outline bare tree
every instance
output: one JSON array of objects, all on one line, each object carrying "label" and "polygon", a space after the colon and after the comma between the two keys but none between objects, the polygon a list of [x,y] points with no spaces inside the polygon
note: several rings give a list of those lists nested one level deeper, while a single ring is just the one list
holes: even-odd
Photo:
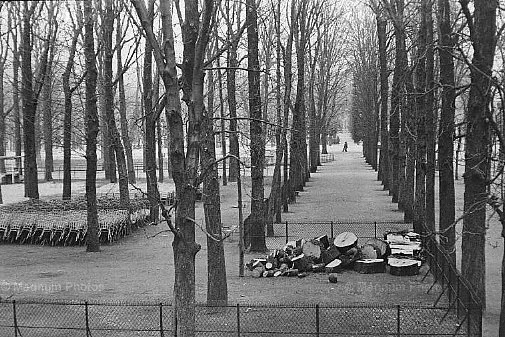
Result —
[{"label": "bare tree", "polygon": [[461,7],[465,15],[470,32],[470,37],[473,48],[473,57],[470,67],[471,83],[466,120],[465,163],[465,182],[464,205],[465,216],[463,220],[462,253],[462,273],[474,290],[484,307],[486,302],[485,289],[485,258],[486,206],[489,165],[487,148],[490,132],[490,104],[491,98],[492,72],[496,43],[496,19],[497,1],[475,0],[474,5],[475,11],[471,15],[467,0],[460,0]]},{"label": "bare tree", "polygon": [[87,164],[86,171],[86,190],[87,212],[87,234],[86,239],[88,252],[96,252],[100,250],[99,241],[99,229],[96,196],[97,146],[97,137],[99,129],[98,114],[96,99],[96,89],[97,73],[94,43],[94,25],[92,5],[91,1],[84,1],[84,27],[85,31],[84,40],[84,51],[86,63],[86,99],[85,104],[86,116],[86,160]]},{"label": "bare tree", "polygon": [[79,37],[81,34],[84,22],[79,2],[76,2],[76,7],[72,10],[67,3],[67,6],[70,17],[72,17],[72,13],[76,12],[76,20],[72,19],[73,27],[72,39],[69,49],[69,56],[62,77],[64,96],[64,111],[63,134],[63,194],[62,196],[63,200],[71,200],[71,153],[72,131],[72,93],[78,88],[80,81],[72,87],[70,87],[70,76],[74,65],[74,61]]}]

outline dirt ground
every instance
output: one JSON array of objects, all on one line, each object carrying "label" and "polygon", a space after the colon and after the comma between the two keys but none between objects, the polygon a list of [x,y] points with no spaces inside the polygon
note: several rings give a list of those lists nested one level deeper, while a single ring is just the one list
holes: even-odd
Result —
[{"label": "dirt ground", "polygon": [[[0,245],[0,296],[21,299],[76,299],[121,301],[171,300],[173,287],[173,263],[171,243],[172,239],[169,233],[152,236],[167,227],[163,225],[147,227],[111,245],[104,245],[100,253],[86,253],[84,247],[49,247],[29,245]],[[435,290],[426,295],[433,279],[429,276],[423,283],[424,268],[419,276],[397,277],[387,274],[362,275],[351,271],[341,273],[337,284],[329,284],[325,274],[312,274],[303,279],[283,277],[279,278],[257,279],[250,277],[238,278],[238,256],[237,237],[234,235],[225,241],[226,265],[230,303],[267,303],[272,304],[329,303],[333,304],[368,303],[394,304],[399,303],[432,305],[438,294]],[[335,155],[335,161],[323,165],[311,178],[297,200],[283,216],[283,221],[312,221],[351,220],[399,222],[403,216],[376,178],[376,174],[364,161],[361,155],[361,147],[344,136],[342,142],[348,140],[349,152],[343,153],[341,144],[329,148]],[[488,308],[485,317],[485,336],[497,335],[499,311],[500,278],[499,267],[503,246],[496,226],[490,229],[490,241],[500,244],[498,248],[489,248],[487,263]],[[223,225],[234,226],[239,222],[236,197],[236,184],[231,183],[221,189]],[[196,295],[198,301],[206,301],[206,240],[203,232],[197,232],[197,240],[203,247],[197,256]],[[22,196],[22,185],[3,186],[4,201]],[[41,194],[58,196],[61,192],[61,182],[41,184]],[[197,220],[203,222],[203,210],[201,202],[197,206]],[[250,179],[245,177],[245,197],[249,199]],[[74,191],[79,194],[84,188],[83,182],[76,182]],[[246,201],[244,211],[247,217],[250,204]],[[166,184],[160,190],[170,190],[171,184]],[[458,191],[462,188],[460,180],[457,184]],[[246,261],[255,256],[248,253]],[[109,185],[101,189],[110,189]]]}]

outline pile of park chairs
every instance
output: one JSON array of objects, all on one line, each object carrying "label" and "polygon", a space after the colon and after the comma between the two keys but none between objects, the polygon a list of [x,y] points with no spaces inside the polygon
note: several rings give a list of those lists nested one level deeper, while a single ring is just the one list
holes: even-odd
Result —
[{"label": "pile of park chairs", "polygon": [[[63,211],[46,213],[42,212],[0,213],[0,242],[24,244],[26,243],[57,246],[78,245],[84,245],[87,232],[87,212],[82,211]],[[125,210],[100,210],[98,215],[99,221],[99,238],[101,243],[111,243],[130,233],[132,226],[142,226],[148,216],[148,211],[140,209],[130,214]]]}]

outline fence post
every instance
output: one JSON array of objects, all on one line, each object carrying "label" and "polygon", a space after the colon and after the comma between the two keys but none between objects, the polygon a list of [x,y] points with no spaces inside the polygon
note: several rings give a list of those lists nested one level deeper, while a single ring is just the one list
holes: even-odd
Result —
[{"label": "fence post", "polygon": [[160,332],[160,336],[162,337],[164,336],[163,321],[163,305],[161,302],[159,305],[159,318]]},{"label": "fence post", "polygon": [[286,221],[285,224],[285,236],[286,244],[289,240],[288,229],[288,221]]},{"label": "fence post", "polygon": [[241,333],[240,320],[240,304],[237,303],[236,308],[237,308],[236,312],[237,320],[237,336],[240,337]]},{"label": "fence post", "polygon": [[457,284],[456,293],[456,305],[457,317],[459,320],[460,312],[460,279],[459,275],[456,275],[457,278],[456,279]]},{"label": "fence post", "polygon": [[377,223],[375,220],[374,225],[374,238],[378,239],[377,238]]},{"label": "fence post", "polygon": [[334,224],[332,220],[331,222],[331,234],[330,239],[334,238]]},{"label": "fence post", "polygon": [[16,301],[14,300],[12,301],[13,307],[13,311],[14,329],[14,336],[17,337],[18,337],[18,327],[17,318]]},{"label": "fence post", "polygon": [[89,316],[88,307],[88,303],[86,300],[85,305],[85,319],[86,335],[87,337],[91,337],[91,334],[89,324]]},{"label": "fence post", "polygon": [[471,324],[472,318],[471,320],[472,314],[472,304],[470,304],[468,305],[467,314],[467,336],[470,337],[472,336],[471,331]]},{"label": "fence post", "polygon": [[319,304],[316,304],[316,308],[315,306],[316,312],[316,318],[315,316],[316,322],[316,336],[319,337],[320,335],[320,321]]},{"label": "fence post", "polygon": [[397,305],[397,336],[400,337],[401,335],[401,309],[400,305]]}]

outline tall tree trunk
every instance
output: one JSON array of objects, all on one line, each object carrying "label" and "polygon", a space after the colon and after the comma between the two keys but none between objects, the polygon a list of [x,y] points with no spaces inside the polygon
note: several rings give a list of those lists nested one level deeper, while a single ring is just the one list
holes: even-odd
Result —
[{"label": "tall tree trunk", "polygon": [[[229,127],[230,131],[229,136],[229,140],[230,154],[238,159],[239,146],[237,124],[237,120],[236,81],[236,67],[238,67],[237,53],[238,41],[234,42],[231,42],[227,54],[227,92],[229,113],[230,123]],[[239,165],[238,161],[231,159],[229,165],[229,175],[228,177],[230,182],[237,182],[237,174]],[[233,39],[231,26],[229,26],[228,31],[229,39]]]},{"label": "tall tree trunk", "polygon": [[124,150],[116,124],[115,119],[113,80],[113,60],[114,52],[112,46],[114,23],[114,16],[112,0],[105,0],[105,11],[104,20],[102,23],[103,33],[104,60],[103,65],[104,77],[103,75],[104,102],[108,128],[111,148],[114,152],[114,157],[117,162],[118,175],[119,181],[120,203],[123,208],[129,209],[129,198],[128,175]]},{"label": "tall tree trunk", "polygon": [[129,130],[127,115],[127,111],[125,93],[122,59],[122,37],[121,20],[117,18],[116,31],[116,45],[117,51],[116,55],[117,63],[118,84],[119,100],[119,109],[120,119],[121,137],[124,147],[124,151],[125,151],[129,183],[134,184],[136,183],[135,168],[134,166],[132,146]]},{"label": "tall tree trunk", "polygon": [[436,151],[436,136],[437,132],[436,127],[435,90],[434,67],[434,56],[433,17],[433,0],[427,1],[426,10],[426,82],[427,86],[425,99],[426,109],[426,225],[429,232],[435,232],[435,179]]},{"label": "tall tree trunk", "polygon": [[77,1],[77,27],[74,27],[73,35],[69,51],[69,55],[62,78],[64,97],[64,110],[63,133],[63,185],[62,200],[71,200],[71,159],[72,125],[72,94],[75,89],[77,89],[77,85],[71,89],[69,81],[74,62],[78,39],[81,33],[84,22],[83,22],[81,9]]},{"label": "tall tree trunk", "polygon": [[47,74],[42,85],[42,113],[44,148],[45,156],[44,160],[45,168],[45,181],[53,181],[52,173],[54,169],[53,164],[53,129],[52,94],[53,86],[52,85],[53,67],[56,39],[56,35],[58,31],[58,27],[57,18],[54,17],[54,10],[55,8],[54,3],[50,3],[48,9],[48,14],[49,28],[51,32],[50,47],[46,70]]},{"label": "tall tree trunk", "polygon": [[388,102],[389,92],[388,74],[389,72],[387,58],[387,20],[382,13],[378,13],[376,17],[379,47],[380,82],[381,111],[380,120],[380,138],[381,144],[379,160],[378,178],[382,183],[385,189],[389,189],[388,176],[388,167],[389,169],[388,160]]},{"label": "tall tree trunk", "polygon": [[406,51],[404,21],[404,0],[397,0],[394,9],[396,22],[395,23],[395,65],[392,88],[391,99],[390,125],[389,134],[390,137],[388,142],[389,148],[389,175],[388,180],[393,202],[398,202],[399,181],[400,167],[400,149],[399,136],[402,93],[402,83],[406,68]]},{"label": "tall tree trunk", "polygon": [[299,14],[295,24],[297,40],[297,48],[296,52],[297,60],[297,82],[295,102],[293,114],[292,125],[290,150],[291,154],[289,167],[290,193],[291,200],[295,191],[302,191],[305,183],[306,169],[306,156],[305,103],[305,57],[306,35],[305,33],[307,0],[303,0],[298,7]]},{"label": "tall tree trunk", "polygon": [[[468,103],[465,150],[465,175],[464,211],[462,243],[462,273],[474,290],[484,307],[486,302],[485,282],[486,210],[487,188],[489,159],[487,155],[488,151],[490,105],[491,97],[491,80],[496,41],[496,13],[498,2],[485,0],[474,0],[474,6],[475,10],[472,18],[469,13],[468,6],[464,6],[464,10],[469,26],[473,26],[471,37],[474,52],[471,69],[471,85]],[[462,5],[468,1],[461,1]]]},{"label": "tall tree trunk", "polygon": [[218,171],[218,166],[216,162],[215,140],[213,123],[214,117],[214,77],[211,70],[208,74],[208,109],[204,113],[202,123],[202,131],[203,129],[201,159],[203,169],[206,173],[203,178],[203,196],[206,229],[213,237],[207,236],[207,266],[208,270],[207,297],[207,305],[227,305],[228,295],[224,246],[222,238],[222,228],[220,191],[220,187]]},{"label": "tall tree trunk", "polygon": [[97,136],[99,129],[98,114],[96,100],[96,91],[97,73],[94,44],[93,13],[91,2],[85,1],[84,6],[85,33],[84,40],[84,49],[86,65],[86,98],[85,102],[86,118],[86,159],[87,163],[86,172],[86,190],[87,212],[87,234],[86,239],[88,252],[96,252],[100,250],[99,241],[99,228],[96,195],[97,143]]},{"label": "tall tree trunk", "polygon": [[246,0],[246,16],[248,44],[248,65],[249,103],[250,118],[251,154],[251,178],[252,182],[251,203],[251,246],[250,250],[256,252],[262,252],[267,250],[265,238],[265,233],[264,184],[264,176],[265,140],[261,121],[262,117],[261,106],[260,75],[260,69],[258,57],[258,37],[257,10],[255,0]]},{"label": "tall tree trunk", "polygon": [[284,54],[284,78],[285,88],[283,102],[284,111],[283,120],[283,125],[282,140],[284,144],[283,149],[284,149],[283,170],[283,189],[282,193],[283,207],[283,212],[288,212],[288,201],[294,198],[293,182],[289,177],[289,163],[290,159],[288,145],[287,133],[289,114],[291,103],[292,79],[292,48],[295,31],[294,27],[296,18],[296,2],[292,1],[290,10],[291,14],[291,22],[293,23],[286,43]]},{"label": "tall tree trunk", "polygon": [[18,30],[14,29],[12,32],[13,58],[12,64],[13,78],[12,84],[13,98],[13,105],[14,133],[15,155],[19,157],[16,160],[16,167],[20,175],[23,174],[22,167],[22,161],[21,157],[22,153],[22,145],[21,122],[21,117],[19,95],[20,95],[19,84],[19,76],[20,58],[20,54],[18,48]]},{"label": "tall tree trunk", "polygon": [[414,219],[414,197],[415,175],[415,137],[417,131],[415,125],[416,125],[415,102],[415,91],[412,79],[412,72],[408,71],[405,84],[407,97],[406,102],[407,106],[405,110],[405,117],[407,120],[407,127],[410,131],[406,140],[406,164],[404,196],[404,222],[408,223],[412,223]]},{"label": "tall tree trunk", "polygon": [[[145,49],[143,71],[143,90],[145,133],[144,137],[146,177],[147,183],[147,192],[149,196],[150,208],[150,220],[154,223],[158,223],[159,213],[159,195],[156,172],[156,122],[157,118],[155,110],[153,107],[153,86],[152,65],[153,49],[150,42],[146,40]],[[154,1],[151,0],[149,4],[149,16],[150,24],[152,27],[154,14]]]},{"label": "tall tree trunk", "polygon": [[453,53],[454,45],[452,38],[451,17],[451,8],[449,0],[438,0],[439,44],[439,63],[440,81],[442,88],[441,99],[440,122],[440,127],[438,143],[439,172],[439,230],[443,233],[444,239],[441,243],[450,257],[451,264],[456,265],[456,249],[455,245],[456,241],[454,224],[455,216],[454,161],[454,139],[455,127],[454,123],[455,113],[455,81]]},{"label": "tall tree trunk", "polygon": [[[225,102],[223,96],[223,86],[222,75],[221,70],[218,70],[218,88],[219,92],[220,112],[220,135],[221,151],[222,158],[224,158],[229,154],[227,153],[226,138],[226,123],[225,119],[226,117],[224,111],[224,104]],[[227,160],[223,159],[221,165],[222,163],[222,182],[223,186],[227,186],[228,179],[227,176]],[[218,57],[217,60],[217,67],[220,68],[220,62]]]},{"label": "tall tree trunk", "polygon": [[[4,87],[3,83],[4,77],[4,68],[5,62],[0,59],[0,156],[5,156],[6,152],[5,151],[5,133],[6,123],[5,123],[7,115],[4,110]],[[5,163],[4,159],[0,159],[0,173],[6,172]],[[0,54],[2,51],[0,48]]]},{"label": "tall tree trunk", "polygon": [[426,214],[426,123],[427,108],[426,101],[426,54],[427,24],[426,20],[427,16],[427,2],[421,2],[420,7],[420,25],[418,35],[418,42],[416,59],[417,65],[415,70],[416,78],[416,88],[415,92],[417,113],[416,124],[417,134],[416,143],[416,165],[415,188],[414,221],[413,225],[416,232],[425,234]]},{"label": "tall tree trunk", "polygon": [[319,134],[317,126],[319,124],[317,119],[315,97],[315,86],[316,68],[317,60],[319,56],[319,51],[321,44],[322,38],[320,34],[320,30],[318,28],[318,38],[315,49],[312,62],[310,65],[309,92],[309,170],[312,174],[317,171],[318,161],[319,147],[317,139],[319,138]]},{"label": "tall tree trunk", "polygon": [[32,46],[31,19],[38,3],[31,3],[29,8],[29,4],[24,3],[22,42],[22,81],[23,115],[24,145],[25,155],[25,196],[34,199],[39,199],[38,184],[38,176],[36,152],[36,139],[35,135],[36,117],[38,98],[40,91],[40,86],[43,82],[46,75],[48,53],[49,47],[50,33],[45,41],[40,62],[40,69],[34,85],[33,75],[31,62],[32,56]]}]

